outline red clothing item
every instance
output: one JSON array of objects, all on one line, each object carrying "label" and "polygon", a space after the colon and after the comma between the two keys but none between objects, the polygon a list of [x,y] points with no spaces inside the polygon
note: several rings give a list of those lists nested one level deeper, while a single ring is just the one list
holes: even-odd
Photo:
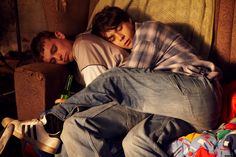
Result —
[{"label": "red clothing item", "polygon": [[231,118],[234,118],[236,114],[236,90],[235,90],[232,95],[231,102],[231,116],[230,114]]},{"label": "red clothing item", "polygon": [[223,87],[223,106],[221,119],[221,123],[227,123],[236,116],[236,80],[228,84]]},{"label": "red clothing item", "polygon": [[[225,124],[224,127],[226,129],[232,130],[236,130],[236,124],[232,123],[227,123],[229,124]],[[235,94],[235,96],[236,96],[236,95]],[[235,105],[236,105],[236,104],[235,103]]]},{"label": "red clothing item", "polygon": [[197,151],[195,157],[216,157],[216,155],[214,154],[209,153],[205,148],[201,146]]}]

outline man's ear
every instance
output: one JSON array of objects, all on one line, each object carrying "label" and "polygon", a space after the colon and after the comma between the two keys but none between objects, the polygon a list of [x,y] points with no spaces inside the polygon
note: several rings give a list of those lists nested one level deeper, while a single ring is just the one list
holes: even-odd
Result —
[{"label": "man's ear", "polygon": [[65,35],[61,32],[57,31],[56,33],[55,31],[55,36],[59,39],[65,39]]}]

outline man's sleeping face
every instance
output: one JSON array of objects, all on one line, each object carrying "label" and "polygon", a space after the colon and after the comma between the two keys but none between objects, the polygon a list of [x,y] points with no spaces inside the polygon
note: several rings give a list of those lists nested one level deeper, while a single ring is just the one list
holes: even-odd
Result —
[{"label": "man's sleeping face", "polygon": [[44,40],[43,49],[44,49],[43,54],[43,61],[48,63],[57,64],[66,64],[72,61],[73,61],[73,56],[72,52],[73,42],[68,40],[64,38],[52,38],[50,39],[46,39]]},{"label": "man's sleeping face", "polygon": [[103,33],[103,35],[105,38],[106,39],[112,43],[122,48],[127,49],[131,49],[133,45],[132,41],[134,34],[134,27],[131,21],[127,21],[129,22],[122,22],[114,29],[109,30]]}]

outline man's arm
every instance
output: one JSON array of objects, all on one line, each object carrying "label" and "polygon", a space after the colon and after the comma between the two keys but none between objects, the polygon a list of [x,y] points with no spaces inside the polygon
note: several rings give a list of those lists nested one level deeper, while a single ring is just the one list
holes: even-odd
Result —
[{"label": "man's arm", "polygon": [[103,67],[105,66],[97,65],[92,65],[90,66],[89,66],[85,68],[81,71],[81,75],[84,81],[86,86],[90,84],[93,80],[101,74],[107,71],[107,68]]},{"label": "man's arm", "polygon": [[98,76],[106,71],[111,68],[123,65],[126,60],[127,56],[128,58],[129,53],[105,40],[92,34],[82,34],[78,37],[74,43],[73,48],[73,52],[74,58],[77,63],[79,69],[81,73],[83,81],[86,86],[90,83]]},{"label": "man's arm", "polygon": [[149,68],[152,70],[161,70],[170,71],[187,75],[195,75],[199,76],[204,75],[211,79],[215,78],[220,76],[220,72],[218,68],[212,63],[208,61],[201,60],[196,54],[195,49],[183,38],[181,34],[177,32],[167,25],[159,22],[151,21],[142,23],[136,31],[134,41],[134,46],[128,61],[127,62],[126,67],[139,68]]}]

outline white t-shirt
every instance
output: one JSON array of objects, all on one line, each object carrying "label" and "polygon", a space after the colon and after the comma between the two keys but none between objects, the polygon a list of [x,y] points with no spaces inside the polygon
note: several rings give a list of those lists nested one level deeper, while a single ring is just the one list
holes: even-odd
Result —
[{"label": "white t-shirt", "polygon": [[73,55],[76,62],[81,73],[81,77],[82,77],[86,86],[93,81],[96,77],[110,69],[114,67],[120,67],[124,65],[129,55],[129,53],[123,49],[99,37],[89,33],[83,33],[78,36],[75,41],[73,45]]}]

